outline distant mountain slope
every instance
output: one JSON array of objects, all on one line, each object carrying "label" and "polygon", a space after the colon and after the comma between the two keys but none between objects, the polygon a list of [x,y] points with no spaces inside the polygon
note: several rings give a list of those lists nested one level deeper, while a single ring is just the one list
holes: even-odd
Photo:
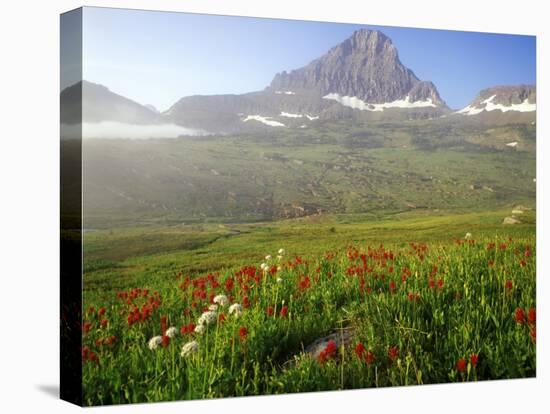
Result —
[{"label": "distant mountain slope", "polygon": [[[122,96],[112,92],[105,86],[86,81],[82,81],[67,88],[61,92],[61,101],[68,110],[62,112],[64,115],[61,121],[67,124],[74,124],[82,122],[92,122],[111,121],[128,124],[137,124],[139,125],[160,123],[162,119],[159,114],[145,106]],[[79,105],[82,105],[82,121],[80,117]]]},{"label": "distant mountain slope", "polygon": [[498,127],[485,127],[438,119],[391,123],[372,123],[367,127],[344,120],[321,124],[304,129],[272,127],[263,134],[242,134],[231,136],[192,137],[172,140],[90,140],[85,142],[85,185],[86,227],[93,228],[125,223],[168,222],[195,222],[216,218],[221,221],[273,220],[328,213],[341,214],[417,210],[458,209],[462,211],[533,203],[535,192],[535,128],[530,125],[514,125]]},{"label": "distant mountain slope", "polygon": [[456,112],[457,115],[461,115],[472,118],[491,123],[511,123],[534,122],[536,117],[536,87],[533,85],[518,85],[516,86],[496,86],[482,90],[470,104],[464,108]]}]

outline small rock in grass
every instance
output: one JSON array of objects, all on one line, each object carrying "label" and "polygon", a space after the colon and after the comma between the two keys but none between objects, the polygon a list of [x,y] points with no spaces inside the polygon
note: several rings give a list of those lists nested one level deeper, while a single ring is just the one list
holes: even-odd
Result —
[{"label": "small rock in grass", "polygon": [[505,217],[503,221],[503,224],[507,225],[512,224],[521,224],[521,221],[515,217],[513,216],[509,216],[511,217]]}]

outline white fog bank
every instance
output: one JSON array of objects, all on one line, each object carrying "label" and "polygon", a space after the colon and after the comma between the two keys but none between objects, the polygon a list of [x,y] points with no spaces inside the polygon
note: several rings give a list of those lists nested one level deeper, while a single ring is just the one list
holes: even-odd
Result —
[{"label": "white fog bank", "polygon": [[[130,124],[111,121],[103,121],[96,123],[88,123],[86,122],[82,124],[82,138],[87,139],[92,139],[96,138],[105,139],[140,139],[163,138],[177,138],[181,136],[197,136],[208,135],[208,132],[203,130],[188,128],[173,124],[156,124],[144,125]],[[78,125],[62,125],[61,131],[63,137],[77,136],[78,132]]]}]

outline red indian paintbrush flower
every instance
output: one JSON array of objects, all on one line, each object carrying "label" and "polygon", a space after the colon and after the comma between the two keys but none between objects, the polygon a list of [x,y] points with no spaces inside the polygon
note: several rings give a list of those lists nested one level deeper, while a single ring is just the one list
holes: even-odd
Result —
[{"label": "red indian paintbrush flower", "polygon": [[317,358],[318,362],[321,364],[323,364],[328,358],[326,354],[325,350],[322,350],[319,354]]},{"label": "red indian paintbrush flower", "polygon": [[322,364],[323,363],[327,361],[328,359],[336,357],[337,347],[334,341],[331,340],[330,339],[325,347],[320,353],[318,357],[318,362]]},{"label": "red indian paintbrush flower", "polygon": [[456,370],[460,372],[464,372],[466,368],[466,362],[464,358],[461,358],[456,362],[455,366]]},{"label": "red indian paintbrush flower", "polygon": [[398,357],[399,353],[398,348],[395,346],[391,346],[388,350],[388,355],[391,361],[393,361]]},{"label": "red indian paintbrush flower", "polygon": [[92,351],[90,351],[89,354],[88,358],[91,362],[95,362],[95,363],[99,364],[99,357]]},{"label": "red indian paintbrush flower", "polygon": [[534,308],[530,308],[528,312],[528,320],[529,324],[535,324],[536,322],[536,309]]},{"label": "red indian paintbrush flower", "polygon": [[525,313],[523,309],[518,307],[519,308],[516,308],[514,316],[515,320],[518,324],[523,324],[525,321]]},{"label": "red indian paintbrush flower", "polygon": [[85,361],[88,359],[89,353],[90,351],[88,347],[84,346],[82,349],[82,360]]},{"label": "red indian paintbrush flower", "polygon": [[233,278],[229,278],[224,282],[226,292],[228,292],[228,293],[232,291],[234,286],[234,280]]},{"label": "red indian paintbrush flower", "polygon": [[328,356],[333,357],[335,356],[337,351],[337,347],[334,341],[330,340],[329,340],[326,346],[325,351],[326,352]]},{"label": "red indian paintbrush flower", "polygon": [[304,290],[308,288],[310,285],[310,280],[309,276],[302,276],[301,280],[299,282],[299,288],[300,290]]},{"label": "red indian paintbrush flower", "polygon": [[513,282],[510,280],[506,280],[505,284],[505,288],[509,291],[511,291],[513,288]]},{"label": "red indian paintbrush flower", "polygon": [[182,335],[186,334],[190,334],[194,332],[195,327],[196,327],[194,323],[190,322],[188,325],[184,325],[180,330],[180,331]]},{"label": "red indian paintbrush flower", "polygon": [[478,354],[471,354],[470,357],[470,362],[472,366],[472,367],[476,367],[478,362]]},{"label": "red indian paintbrush flower", "polygon": [[375,355],[372,351],[368,351],[365,356],[365,362],[369,365],[373,363],[375,359]]},{"label": "red indian paintbrush flower", "polygon": [[282,307],[280,311],[280,315],[283,319],[284,318],[287,316],[288,312],[288,308],[286,305]]},{"label": "red indian paintbrush flower", "polygon": [[241,326],[239,330],[239,336],[241,340],[247,339],[246,338],[248,334],[248,331],[246,327]]},{"label": "red indian paintbrush flower", "polygon": [[168,335],[163,335],[162,338],[162,345],[163,347],[167,347],[169,345],[170,341],[170,337],[166,336]]},{"label": "red indian paintbrush flower", "polygon": [[106,308],[105,307],[101,307],[98,311],[98,314],[100,317],[104,315],[106,311]]},{"label": "red indian paintbrush flower", "polygon": [[363,344],[362,343],[358,343],[355,348],[355,353],[359,359],[363,359],[363,356],[365,352],[365,348]]}]

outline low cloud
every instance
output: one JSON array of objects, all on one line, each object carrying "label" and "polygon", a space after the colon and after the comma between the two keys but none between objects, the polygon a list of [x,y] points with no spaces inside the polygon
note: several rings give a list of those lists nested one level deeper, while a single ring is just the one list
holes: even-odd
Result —
[{"label": "low cloud", "polygon": [[[111,121],[104,121],[95,123],[88,123],[86,122],[82,124],[82,137],[85,139],[140,139],[163,138],[177,138],[181,136],[199,136],[208,135],[208,132],[203,130],[188,128],[173,124],[156,124],[144,125],[130,124]],[[61,130],[63,138],[79,137],[79,125],[62,125]]]}]

